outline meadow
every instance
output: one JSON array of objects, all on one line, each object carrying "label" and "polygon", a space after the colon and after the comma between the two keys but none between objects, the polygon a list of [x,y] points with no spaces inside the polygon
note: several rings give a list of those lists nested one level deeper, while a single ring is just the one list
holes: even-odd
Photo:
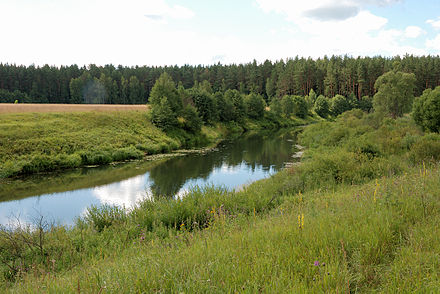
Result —
[{"label": "meadow", "polygon": [[[188,140],[172,138],[151,124],[147,116],[146,106],[142,106],[145,110],[125,110],[128,108],[119,106],[113,109],[124,109],[124,111],[75,111],[59,112],[37,112],[0,114],[0,178],[16,176],[65,169],[77,168],[81,166],[98,165],[121,161],[141,159],[148,155],[169,152],[188,145]],[[215,130],[210,130],[205,133],[191,137],[192,142],[208,141],[219,135]],[[81,108],[79,104],[72,109]],[[46,110],[51,109],[49,104]]]},{"label": "meadow", "polygon": [[333,122],[321,122],[306,127],[300,137],[300,144],[307,148],[300,166],[291,167],[267,179],[252,184],[237,192],[232,192],[220,187],[194,188],[185,198],[145,200],[131,212],[115,207],[90,208],[72,229],[40,223],[33,227],[0,231],[0,248],[1,288],[12,293],[46,292],[51,293],[96,293],[193,292],[206,293],[247,292],[280,293],[284,292],[319,293],[384,292],[388,293],[439,292],[440,247],[437,241],[440,205],[438,194],[440,187],[440,135],[422,132],[408,116],[394,120],[354,110],[340,116]]}]

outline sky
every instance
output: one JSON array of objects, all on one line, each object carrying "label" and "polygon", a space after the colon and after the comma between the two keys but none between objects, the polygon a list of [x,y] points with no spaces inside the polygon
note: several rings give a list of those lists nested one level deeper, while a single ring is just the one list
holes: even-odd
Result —
[{"label": "sky", "polygon": [[31,65],[68,65],[109,64],[130,66],[199,65],[245,63],[255,60],[262,62],[267,59],[274,61],[298,56],[316,58],[334,55],[367,56],[391,56],[408,54],[421,55],[440,55],[440,0],[434,0],[122,0],[0,0],[0,63]]}]

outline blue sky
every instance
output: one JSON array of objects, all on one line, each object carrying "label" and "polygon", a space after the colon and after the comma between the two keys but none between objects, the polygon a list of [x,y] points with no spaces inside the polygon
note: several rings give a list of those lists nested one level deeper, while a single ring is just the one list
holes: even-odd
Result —
[{"label": "blue sky", "polygon": [[434,0],[224,0],[0,0],[0,28],[2,43],[0,47],[0,63],[68,65],[75,63],[80,65],[89,64],[157,65],[210,64],[220,62],[224,64],[249,62],[255,59],[260,62],[298,56],[318,58],[327,55],[373,56],[378,55],[389,56],[406,54],[423,55],[440,53],[440,1]]}]

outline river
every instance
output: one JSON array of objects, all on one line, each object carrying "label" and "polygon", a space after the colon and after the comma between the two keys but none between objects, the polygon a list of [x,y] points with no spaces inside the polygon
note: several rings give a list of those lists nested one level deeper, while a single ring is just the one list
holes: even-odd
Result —
[{"label": "river", "polygon": [[212,152],[193,153],[183,156],[166,158],[149,162],[141,161],[84,168],[58,173],[41,174],[17,179],[3,179],[0,183],[0,225],[30,224],[41,217],[50,223],[71,226],[79,216],[83,216],[91,205],[99,206],[105,204],[122,206],[129,208],[145,198],[160,197],[184,197],[185,193],[194,186],[213,185],[221,186],[231,189],[236,189],[257,180],[268,177],[283,168],[287,162],[292,162],[293,146],[295,142],[295,131],[282,131],[245,135],[235,139],[222,141]]}]

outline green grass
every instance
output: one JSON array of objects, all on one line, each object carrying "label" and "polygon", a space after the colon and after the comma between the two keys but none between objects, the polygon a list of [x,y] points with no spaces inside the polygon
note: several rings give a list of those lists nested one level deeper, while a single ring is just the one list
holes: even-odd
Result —
[{"label": "green grass", "polygon": [[4,114],[0,116],[0,177],[8,177],[23,174],[31,174],[44,171],[71,168],[87,165],[106,164],[111,162],[142,158],[146,155],[168,152],[184,146],[184,142],[178,140],[167,135],[152,125],[148,120],[145,111],[127,111],[125,112],[95,112],[73,113],[40,113]]},{"label": "green grass", "polygon": [[[184,198],[146,200],[131,212],[111,207],[91,208],[74,228],[53,227],[48,231],[21,229],[0,231],[0,265],[3,275],[0,279],[0,289],[14,293],[46,292],[51,293],[148,293],[152,292],[187,293],[263,292],[268,293],[349,293],[353,292],[430,293],[440,292],[440,245],[438,241],[440,217],[440,168],[436,151],[440,138],[435,134],[423,134],[408,117],[395,121],[383,120],[352,110],[331,123],[323,122],[307,127],[300,136],[300,143],[308,148],[300,166],[285,170],[267,179],[254,183],[237,193],[214,187],[195,188]],[[39,240],[40,231],[44,236],[42,244]]]}]

